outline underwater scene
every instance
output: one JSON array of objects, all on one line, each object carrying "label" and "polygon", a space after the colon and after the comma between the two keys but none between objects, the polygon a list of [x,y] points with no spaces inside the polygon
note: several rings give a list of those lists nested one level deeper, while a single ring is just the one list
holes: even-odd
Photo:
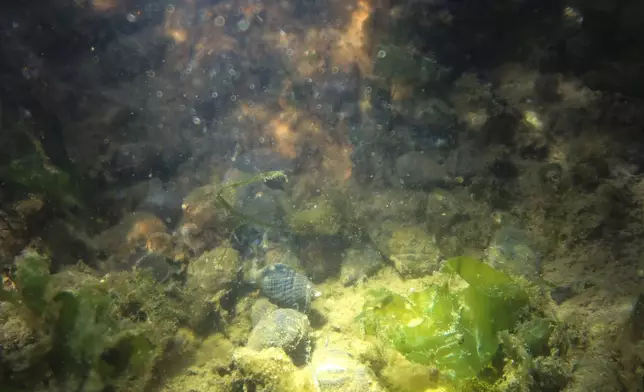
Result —
[{"label": "underwater scene", "polygon": [[636,0],[51,0],[5,2],[0,18],[0,392],[644,392],[644,2]]}]

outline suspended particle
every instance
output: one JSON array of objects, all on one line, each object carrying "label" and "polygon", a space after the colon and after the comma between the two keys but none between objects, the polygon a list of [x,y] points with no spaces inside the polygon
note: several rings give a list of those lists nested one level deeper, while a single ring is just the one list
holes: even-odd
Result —
[{"label": "suspended particle", "polygon": [[228,72],[230,76],[234,76],[236,75],[236,71],[234,69],[230,69]]},{"label": "suspended particle", "polygon": [[200,125],[202,121],[201,120],[199,117],[195,116],[192,119],[193,124],[198,125]]},{"label": "suspended particle", "polygon": [[132,14],[133,13],[128,13],[126,16],[126,20],[131,23],[136,22],[137,18],[136,15]]},{"label": "suspended particle", "polygon": [[218,93],[216,92],[214,92],[211,94],[212,98],[218,98]]},{"label": "suspended particle", "polygon": [[214,22],[215,26],[220,27],[224,26],[225,24],[225,18],[222,16],[217,16],[214,20]]},{"label": "suspended particle", "polygon": [[99,57],[97,56],[93,56],[92,59],[92,60],[96,65],[99,61]]},{"label": "suspended particle", "polygon": [[145,73],[148,77],[153,78],[154,78],[156,74],[155,73],[153,70],[148,70],[146,71],[145,72]]},{"label": "suspended particle", "polygon": [[385,58],[387,54],[386,51],[382,50],[379,50],[377,54],[377,56],[380,60],[381,59]]}]

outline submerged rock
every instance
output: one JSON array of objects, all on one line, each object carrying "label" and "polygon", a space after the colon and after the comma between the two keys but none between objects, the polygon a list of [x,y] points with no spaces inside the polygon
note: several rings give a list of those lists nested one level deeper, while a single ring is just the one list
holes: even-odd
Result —
[{"label": "submerged rock", "polygon": [[248,339],[247,347],[259,351],[271,347],[281,348],[288,354],[295,358],[300,358],[305,355],[308,345],[308,336],[310,325],[307,316],[293,309],[277,309],[263,316],[252,330]]},{"label": "submerged rock", "polygon": [[385,390],[378,382],[376,377],[372,370],[357,360],[348,352],[337,348],[327,347],[320,347],[314,351],[311,365],[311,369],[314,383],[317,391],[324,392],[348,391],[359,392],[384,392]]},{"label": "submerged rock", "polygon": [[343,285],[348,286],[353,285],[364,280],[373,275],[385,264],[382,255],[373,246],[367,245],[368,246],[351,248],[346,251],[343,259],[340,274],[340,279]]},{"label": "submerged rock", "polygon": [[434,158],[425,153],[418,151],[412,151],[397,158],[395,164],[395,174],[396,180],[400,183],[392,185],[398,186],[402,185],[405,187],[422,187],[433,186],[448,181],[448,176],[444,167]]},{"label": "submerged rock", "polygon": [[388,257],[393,263],[397,271],[405,278],[414,278],[426,276],[437,270],[441,264],[442,256],[431,235],[420,225],[406,226],[394,224],[385,224],[377,226],[370,227],[370,236],[376,247]]},{"label": "submerged rock", "polygon": [[204,253],[197,259],[191,262],[187,270],[187,280],[188,286],[210,294],[215,294],[229,285],[235,280],[240,264],[239,255],[237,251],[229,247],[221,247]]},{"label": "submerged rock", "polygon": [[489,246],[486,251],[488,262],[492,267],[503,271],[511,275],[524,277],[528,279],[534,279],[538,277],[541,271],[541,258],[539,253],[534,250],[531,235],[526,231],[509,226],[502,228],[495,233]]}]

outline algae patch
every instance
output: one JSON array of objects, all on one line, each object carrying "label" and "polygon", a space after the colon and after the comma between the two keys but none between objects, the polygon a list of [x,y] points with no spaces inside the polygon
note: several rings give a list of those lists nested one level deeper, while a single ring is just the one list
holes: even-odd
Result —
[{"label": "algae patch", "polygon": [[435,366],[443,376],[455,381],[467,380],[475,377],[490,364],[500,345],[498,333],[515,327],[522,311],[528,303],[528,294],[507,275],[471,258],[457,257],[447,261],[441,272],[451,277],[459,277],[467,283],[466,287],[455,291],[447,284],[433,286],[405,295],[398,294],[385,289],[373,290],[371,299],[367,301],[359,318],[367,334],[375,336],[392,345],[409,360],[422,364]]}]

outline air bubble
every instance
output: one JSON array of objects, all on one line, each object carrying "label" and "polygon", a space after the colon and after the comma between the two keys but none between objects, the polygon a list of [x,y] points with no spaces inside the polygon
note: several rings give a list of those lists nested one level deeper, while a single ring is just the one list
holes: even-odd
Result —
[{"label": "air bubble", "polygon": [[368,94],[370,94],[372,92],[372,88],[370,87],[366,87],[365,89],[365,93]]},{"label": "air bubble", "polygon": [[157,91],[156,94],[157,97],[160,98],[163,96],[163,92],[161,91]]},{"label": "air bubble", "polygon": [[254,84],[250,84],[249,87],[252,91],[253,90],[255,89],[255,85]]},{"label": "air bubble", "polygon": [[201,119],[199,117],[195,116],[192,119],[193,124],[198,125],[202,124],[201,123]]},{"label": "air bubble", "polygon": [[333,67],[332,69],[332,73],[335,74],[337,74],[339,72],[339,68],[337,67]]},{"label": "air bubble", "polygon": [[225,24],[225,18],[222,16],[217,16],[214,20],[214,22],[215,26],[220,27],[224,26]]},{"label": "air bubble", "polygon": [[286,51],[286,53],[289,57],[293,55],[294,53],[293,49],[289,48]]},{"label": "air bubble", "polygon": [[92,60],[96,65],[99,61],[99,57],[97,56],[93,56],[92,59]]},{"label": "air bubble", "polygon": [[131,23],[136,22],[137,18],[136,15],[132,14],[133,13],[128,13],[126,16],[126,20]]},{"label": "air bubble", "polygon": [[230,100],[233,101],[233,102],[237,100],[237,96],[235,95],[231,95]]},{"label": "air bubble", "polygon": [[380,50],[379,52],[378,50],[377,56],[380,60],[381,59],[385,58],[387,54],[386,51],[382,50]]}]

